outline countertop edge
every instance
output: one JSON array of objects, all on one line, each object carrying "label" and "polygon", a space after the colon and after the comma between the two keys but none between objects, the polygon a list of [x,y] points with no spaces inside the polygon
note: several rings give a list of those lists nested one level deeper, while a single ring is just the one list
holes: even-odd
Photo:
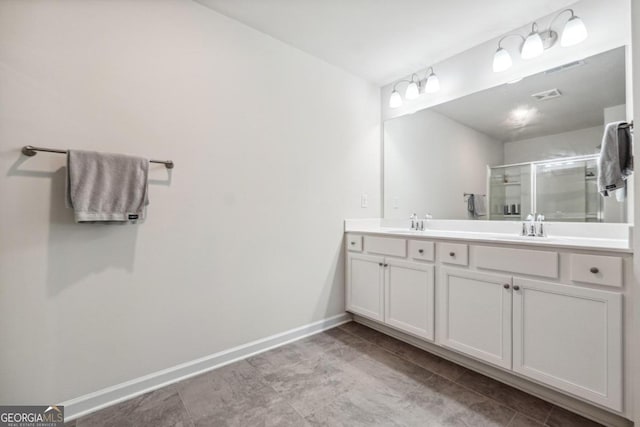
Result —
[{"label": "countertop edge", "polygon": [[526,240],[514,240],[495,238],[489,238],[477,237],[472,235],[463,237],[459,236],[434,236],[426,234],[423,235],[415,234],[409,232],[405,233],[385,230],[379,230],[360,228],[355,228],[347,229],[345,226],[345,233],[371,234],[376,235],[399,237],[407,239],[421,239],[451,241],[468,241],[476,243],[481,243],[500,244],[516,246],[524,246],[544,248],[554,248],[609,252],[628,254],[633,255],[634,252],[632,248],[609,246],[589,245],[576,242],[575,244],[569,243],[564,243]]}]

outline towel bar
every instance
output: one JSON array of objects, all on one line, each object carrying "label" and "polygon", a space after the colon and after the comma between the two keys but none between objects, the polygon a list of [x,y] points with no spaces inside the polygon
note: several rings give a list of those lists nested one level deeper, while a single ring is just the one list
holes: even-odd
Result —
[{"label": "towel bar", "polygon": [[[26,156],[35,156],[38,151],[62,154],[67,154],[67,150],[53,149],[50,148],[36,147],[28,145],[22,148],[22,153]],[[174,168],[174,162],[171,160],[149,160],[150,163],[164,164],[167,169],[171,169]]]}]

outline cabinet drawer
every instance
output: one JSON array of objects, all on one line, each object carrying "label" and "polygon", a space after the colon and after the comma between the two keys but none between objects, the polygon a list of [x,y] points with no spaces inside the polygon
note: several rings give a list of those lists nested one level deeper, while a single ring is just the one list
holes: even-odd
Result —
[{"label": "cabinet drawer", "polygon": [[358,235],[355,235],[349,234],[348,233],[346,242],[348,250],[354,252],[362,252],[362,236]]},{"label": "cabinet drawer", "polygon": [[474,258],[478,268],[503,271],[550,278],[558,278],[558,253],[556,252],[495,247],[483,246],[474,247]]},{"label": "cabinet drawer", "polygon": [[435,257],[435,253],[434,242],[427,241],[411,240],[409,243],[409,257],[416,260],[434,261]]},{"label": "cabinet drawer", "polygon": [[406,244],[406,240],[394,238],[386,238],[371,236],[364,236],[364,250],[369,253],[401,257],[406,257],[407,253]]},{"label": "cabinet drawer", "polygon": [[438,243],[438,253],[440,261],[444,263],[451,264],[467,266],[468,264],[468,246],[465,244],[443,243]]},{"label": "cabinet drawer", "polygon": [[621,258],[617,257],[576,254],[571,254],[571,281],[580,282],[617,287],[622,287],[623,283],[623,263]]}]

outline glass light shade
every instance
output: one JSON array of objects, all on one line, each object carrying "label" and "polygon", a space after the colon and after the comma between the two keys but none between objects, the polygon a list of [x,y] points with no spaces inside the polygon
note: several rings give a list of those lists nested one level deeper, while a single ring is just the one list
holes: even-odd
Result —
[{"label": "glass light shade", "polygon": [[418,84],[414,81],[412,81],[408,86],[405,93],[405,98],[408,99],[414,99],[418,97],[419,95],[419,89]]},{"label": "glass light shade", "polygon": [[510,55],[506,49],[499,47],[494,55],[493,64],[493,72],[499,72],[504,71],[512,66],[512,60]]},{"label": "glass light shade", "polygon": [[572,16],[569,20],[565,25],[562,33],[561,40],[561,46],[566,47],[575,45],[585,40],[588,35],[587,30],[582,20],[577,16]]},{"label": "glass light shade", "polygon": [[394,90],[390,96],[389,105],[390,108],[397,108],[401,106],[402,106],[402,99],[399,93],[395,90]]},{"label": "glass light shade", "polygon": [[536,57],[542,54],[544,50],[543,42],[538,32],[531,32],[526,39],[522,47],[521,55],[522,59],[531,59]]},{"label": "glass light shade", "polygon": [[425,86],[425,93],[434,93],[436,92],[440,89],[440,85],[438,77],[432,72],[427,79]]}]

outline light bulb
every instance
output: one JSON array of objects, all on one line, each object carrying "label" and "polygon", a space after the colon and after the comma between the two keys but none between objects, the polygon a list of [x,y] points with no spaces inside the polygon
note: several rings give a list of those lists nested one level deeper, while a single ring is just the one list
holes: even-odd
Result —
[{"label": "light bulb", "polygon": [[434,93],[436,92],[440,89],[440,85],[438,77],[432,72],[427,79],[425,86],[425,93]]},{"label": "light bulb", "polygon": [[582,20],[577,16],[572,16],[565,25],[562,33],[561,40],[561,46],[566,47],[575,45],[585,40],[588,35],[587,30]]},{"label": "light bulb", "polygon": [[418,85],[415,81],[411,81],[408,86],[405,93],[405,98],[408,99],[414,99],[418,97],[419,95],[419,89]]},{"label": "light bulb", "polygon": [[532,31],[527,37],[522,47],[521,55],[522,59],[531,59],[536,57],[542,54],[544,50],[543,42],[538,32]]},{"label": "light bulb", "polygon": [[402,106],[402,99],[399,93],[395,90],[394,89],[390,97],[389,103],[389,107],[392,108],[397,108],[401,106]]},{"label": "light bulb", "polygon": [[499,47],[494,55],[493,64],[493,72],[499,72],[504,71],[512,66],[512,60],[510,55],[506,49]]}]

